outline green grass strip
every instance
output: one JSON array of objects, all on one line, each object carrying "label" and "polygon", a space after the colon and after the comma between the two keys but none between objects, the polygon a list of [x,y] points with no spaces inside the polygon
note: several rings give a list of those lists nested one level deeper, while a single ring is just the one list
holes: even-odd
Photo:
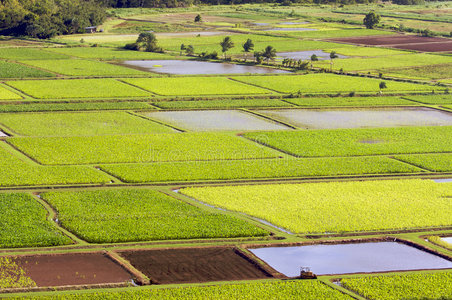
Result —
[{"label": "green grass strip", "polygon": [[298,106],[314,107],[333,106],[382,106],[403,105],[407,106],[411,105],[415,105],[416,103],[408,100],[402,99],[399,97],[339,97],[327,98],[305,98],[293,99],[289,98],[285,100]]},{"label": "green grass strip", "polygon": [[368,299],[389,300],[404,299],[452,299],[452,272],[438,272],[436,273],[405,274],[386,276],[371,276],[356,278],[347,278],[340,281],[345,287],[353,290],[362,295]]},{"label": "green grass strip", "polygon": [[249,223],[224,214],[208,212],[156,191],[140,189],[109,190],[76,192],[51,192],[42,194],[42,197],[58,210],[61,225],[88,242],[104,243],[109,242],[121,242],[178,239],[207,238],[226,238],[248,236],[266,236],[268,232]]},{"label": "green grass strip", "polygon": [[127,110],[144,109],[149,110],[154,108],[146,102],[85,102],[79,103],[76,102],[72,103],[36,103],[6,104],[0,105],[0,112],[4,113],[13,112],[36,112],[59,111],[79,111],[102,110]]},{"label": "green grass strip", "polygon": [[145,182],[212,180],[252,179],[263,178],[306,177],[350,175],[403,173],[420,172],[418,168],[384,157],[358,157],[356,158],[330,158],[308,159],[268,159],[256,160],[222,161],[179,162],[167,163],[135,164],[123,164],[101,165],[102,169],[118,177],[123,181],[132,183]]},{"label": "green grass strip", "polygon": [[276,99],[240,99],[236,100],[227,99],[223,100],[203,100],[181,101],[171,101],[157,102],[153,103],[154,105],[164,109],[205,109],[228,108],[237,108],[260,107],[291,107],[292,105],[286,102]]},{"label": "green grass strip", "polygon": [[450,226],[452,222],[452,214],[450,214],[450,198],[452,194],[452,185],[448,183],[439,183],[429,180],[414,179],[414,180],[354,181],[293,184],[252,185],[211,187],[194,187],[184,188],[180,192],[205,203],[234,211],[242,212],[264,220],[295,233],[319,233],[391,230],[426,227]]},{"label": "green grass strip", "polygon": [[403,97],[410,100],[414,100],[422,103],[429,104],[452,104],[452,94],[442,94],[440,95],[427,95],[407,96]]},{"label": "green grass strip", "polygon": [[0,235],[0,248],[24,247],[47,246],[55,246],[59,245],[70,244],[71,240],[60,232],[57,231],[55,227],[51,225],[47,219],[47,212],[31,195],[22,193],[5,193],[0,195],[0,222],[1,226]]},{"label": "green grass strip", "polygon": [[0,78],[11,78],[44,77],[54,77],[55,75],[38,69],[32,68],[18,64],[2,61],[0,61]]}]

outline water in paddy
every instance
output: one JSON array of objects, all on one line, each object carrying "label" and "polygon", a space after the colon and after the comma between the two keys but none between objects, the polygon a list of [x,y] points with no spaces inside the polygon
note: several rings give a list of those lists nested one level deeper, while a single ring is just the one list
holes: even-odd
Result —
[{"label": "water in paddy", "polygon": [[301,128],[314,129],[356,128],[379,127],[416,126],[447,126],[452,125],[452,114],[450,113],[428,108],[396,108],[392,109],[329,109],[325,110],[307,109],[258,110],[257,112],[296,126]]},{"label": "water in paddy", "polygon": [[214,36],[227,34],[227,32],[221,31],[197,31],[195,32],[180,32],[160,33],[156,33],[156,36],[159,37],[163,37],[167,36],[172,37],[187,37],[194,36],[192,37],[199,36]]},{"label": "water in paddy", "polygon": [[278,28],[274,28],[263,30],[264,31],[317,31],[317,29],[313,28],[295,27],[284,27],[286,28],[276,27]]},{"label": "water in paddy", "polygon": [[452,237],[441,237],[441,239],[448,243],[452,245]]},{"label": "water in paddy", "polygon": [[440,179],[434,179],[432,180],[438,183],[442,183],[447,182],[447,183],[452,182],[452,178],[444,178]]},{"label": "water in paddy", "polygon": [[409,270],[432,269],[443,269],[452,268],[452,262],[437,256],[397,242],[378,242],[374,243],[363,243],[328,245],[320,245],[289,247],[271,247],[252,249],[248,249],[254,254],[279,272],[289,277],[295,277],[300,275],[300,267],[309,267],[313,273],[317,275],[336,274],[377,272]]},{"label": "water in paddy", "polygon": [[193,111],[169,111],[151,112],[144,114],[147,116],[156,120],[184,129],[196,131],[227,130],[284,130],[289,128],[281,124],[275,123],[244,112],[232,110],[195,110]]},{"label": "water in paddy", "polygon": [[287,71],[269,68],[255,66],[241,65],[226,63],[217,63],[201,61],[171,60],[138,60],[136,61],[124,61],[122,65],[136,68],[141,70],[167,74],[182,75],[209,74],[226,74],[259,73],[288,73]]},{"label": "water in paddy", "polygon": [[253,23],[254,25],[259,26],[267,26],[270,24],[268,23]]},{"label": "water in paddy", "polygon": [[[307,51],[287,52],[279,52],[278,51],[277,56],[284,58],[290,58],[298,60],[300,59],[303,60],[310,60],[311,56],[315,54],[319,60],[325,60],[330,59],[330,53],[322,51],[323,50],[309,50],[311,51]],[[336,58],[347,58],[347,56],[336,54],[338,57]]]},{"label": "water in paddy", "polygon": [[1,131],[0,132],[0,137],[8,137],[8,135]]}]

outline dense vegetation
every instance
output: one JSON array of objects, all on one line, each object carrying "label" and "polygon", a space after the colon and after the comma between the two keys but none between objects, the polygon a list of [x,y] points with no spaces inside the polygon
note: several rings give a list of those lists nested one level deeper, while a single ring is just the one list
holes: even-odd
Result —
[{"label": "dense vegetation", "polygon": [[95,0],[49,0],[45,1],[39,0],[3,0],[0,4],[0,31],[2,34],[15,35],[25,35],[40,38],[48,38],[56,35],[63,34],[81,33],[85,31],[85,27],[93,26],[101,24],[106,18],[105,9],[98,4]]},{"label": "dense vegetation", "polygon": [[452,217],[450,213],[450,202],[449,198],[452,194],[452,188],[450,184],[444,183],[438,183],[428,180],[386,180],[388,181],[339,182],[242,186],[206,187],[192,187],[181,189],[182,193],[203,202],[230,210],[242,212],[265,220],[296,233],[315,233],[361,231],[369,231],[437,226],[449,226],[452,222]]},{"label": "dense vegetation", "polygon": [[0,257],[0,290],[3,289],[14,288],[35,287],[36,283],[30,278],[26,275],[24,269],[17,265],[13,258],[9,257]]},{"label": "dense vegetation", "polygon": [[344,279],[340,281],[344,286],[357,292],[368,299],[390,300],[403,299],[450,299],[452,296],[452,272],[439,272],[435,273],[427,273],[409,274],[385,276],[372,276],[357,278]]},{"label": "dense vegetation", "polygon": [[267,235],[266,231],[244,221],[223,214],[207,212],[155,191],[142,189],[122,189],[118,190],[111,190],[76,192],[50,192],[41,195],[58,211],[60,224],[87,241],[100,243],[109,242],[119,242],[153,240],[229,237],[248,236],[258,236]]},{"label": "dense vegetation", "polygon": [[[71,240],[58,231],[50,223],[47,219],[47,212],[42,205],[37,202],[31,195],[22,193],[5,193],[0,195],[0,212],[1,210],[0,221],[1,226],[0,235],[0,248],[15,247],[50,246],[69,244]],[[2,278],[0,277],[0,283]]]},{"label": "dense vegetation", "polygon": [[67,300],[90,299],[96,300],[105,299],[160,299],[164,300],[177,299],[188,299],[192,300],[213,299],[225,300],[234,299],[287,299],[302,298],[308,300],[326,299],[335,300],[343,300],[354,299],[349,296],[328,286],[317,280],[309,281],[290,281],[260,282],[241,284],[232,284],[212,286],[206,286],[182,288],[146,289],[115,292],[95,292],[49,296],[33,296],[33,299],[39,300],[44,299],[69,299]]}]

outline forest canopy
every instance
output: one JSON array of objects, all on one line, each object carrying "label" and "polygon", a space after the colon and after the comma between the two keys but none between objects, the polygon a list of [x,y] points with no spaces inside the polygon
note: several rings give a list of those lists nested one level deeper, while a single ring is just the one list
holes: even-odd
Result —
[{"label": "forest canopy", "polygon": [[106,16],[105,8],[98,1],[92,0],[0,0],[0,34],[6,35],[29,36],[37,38],[49,38],[56,35],[65,34],[80,33],[84,32],[85,27],[100,25],[105,20]]}]

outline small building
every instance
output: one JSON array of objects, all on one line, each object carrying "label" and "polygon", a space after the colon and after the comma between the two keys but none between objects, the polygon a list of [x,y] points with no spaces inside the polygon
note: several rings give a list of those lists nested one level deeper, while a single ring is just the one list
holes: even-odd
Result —
[{"label": "small building", "polygon": [[93,33],[97,32],[97,26],[88,26],[90,27],[85,27],[85,32],[88,33]]}]

